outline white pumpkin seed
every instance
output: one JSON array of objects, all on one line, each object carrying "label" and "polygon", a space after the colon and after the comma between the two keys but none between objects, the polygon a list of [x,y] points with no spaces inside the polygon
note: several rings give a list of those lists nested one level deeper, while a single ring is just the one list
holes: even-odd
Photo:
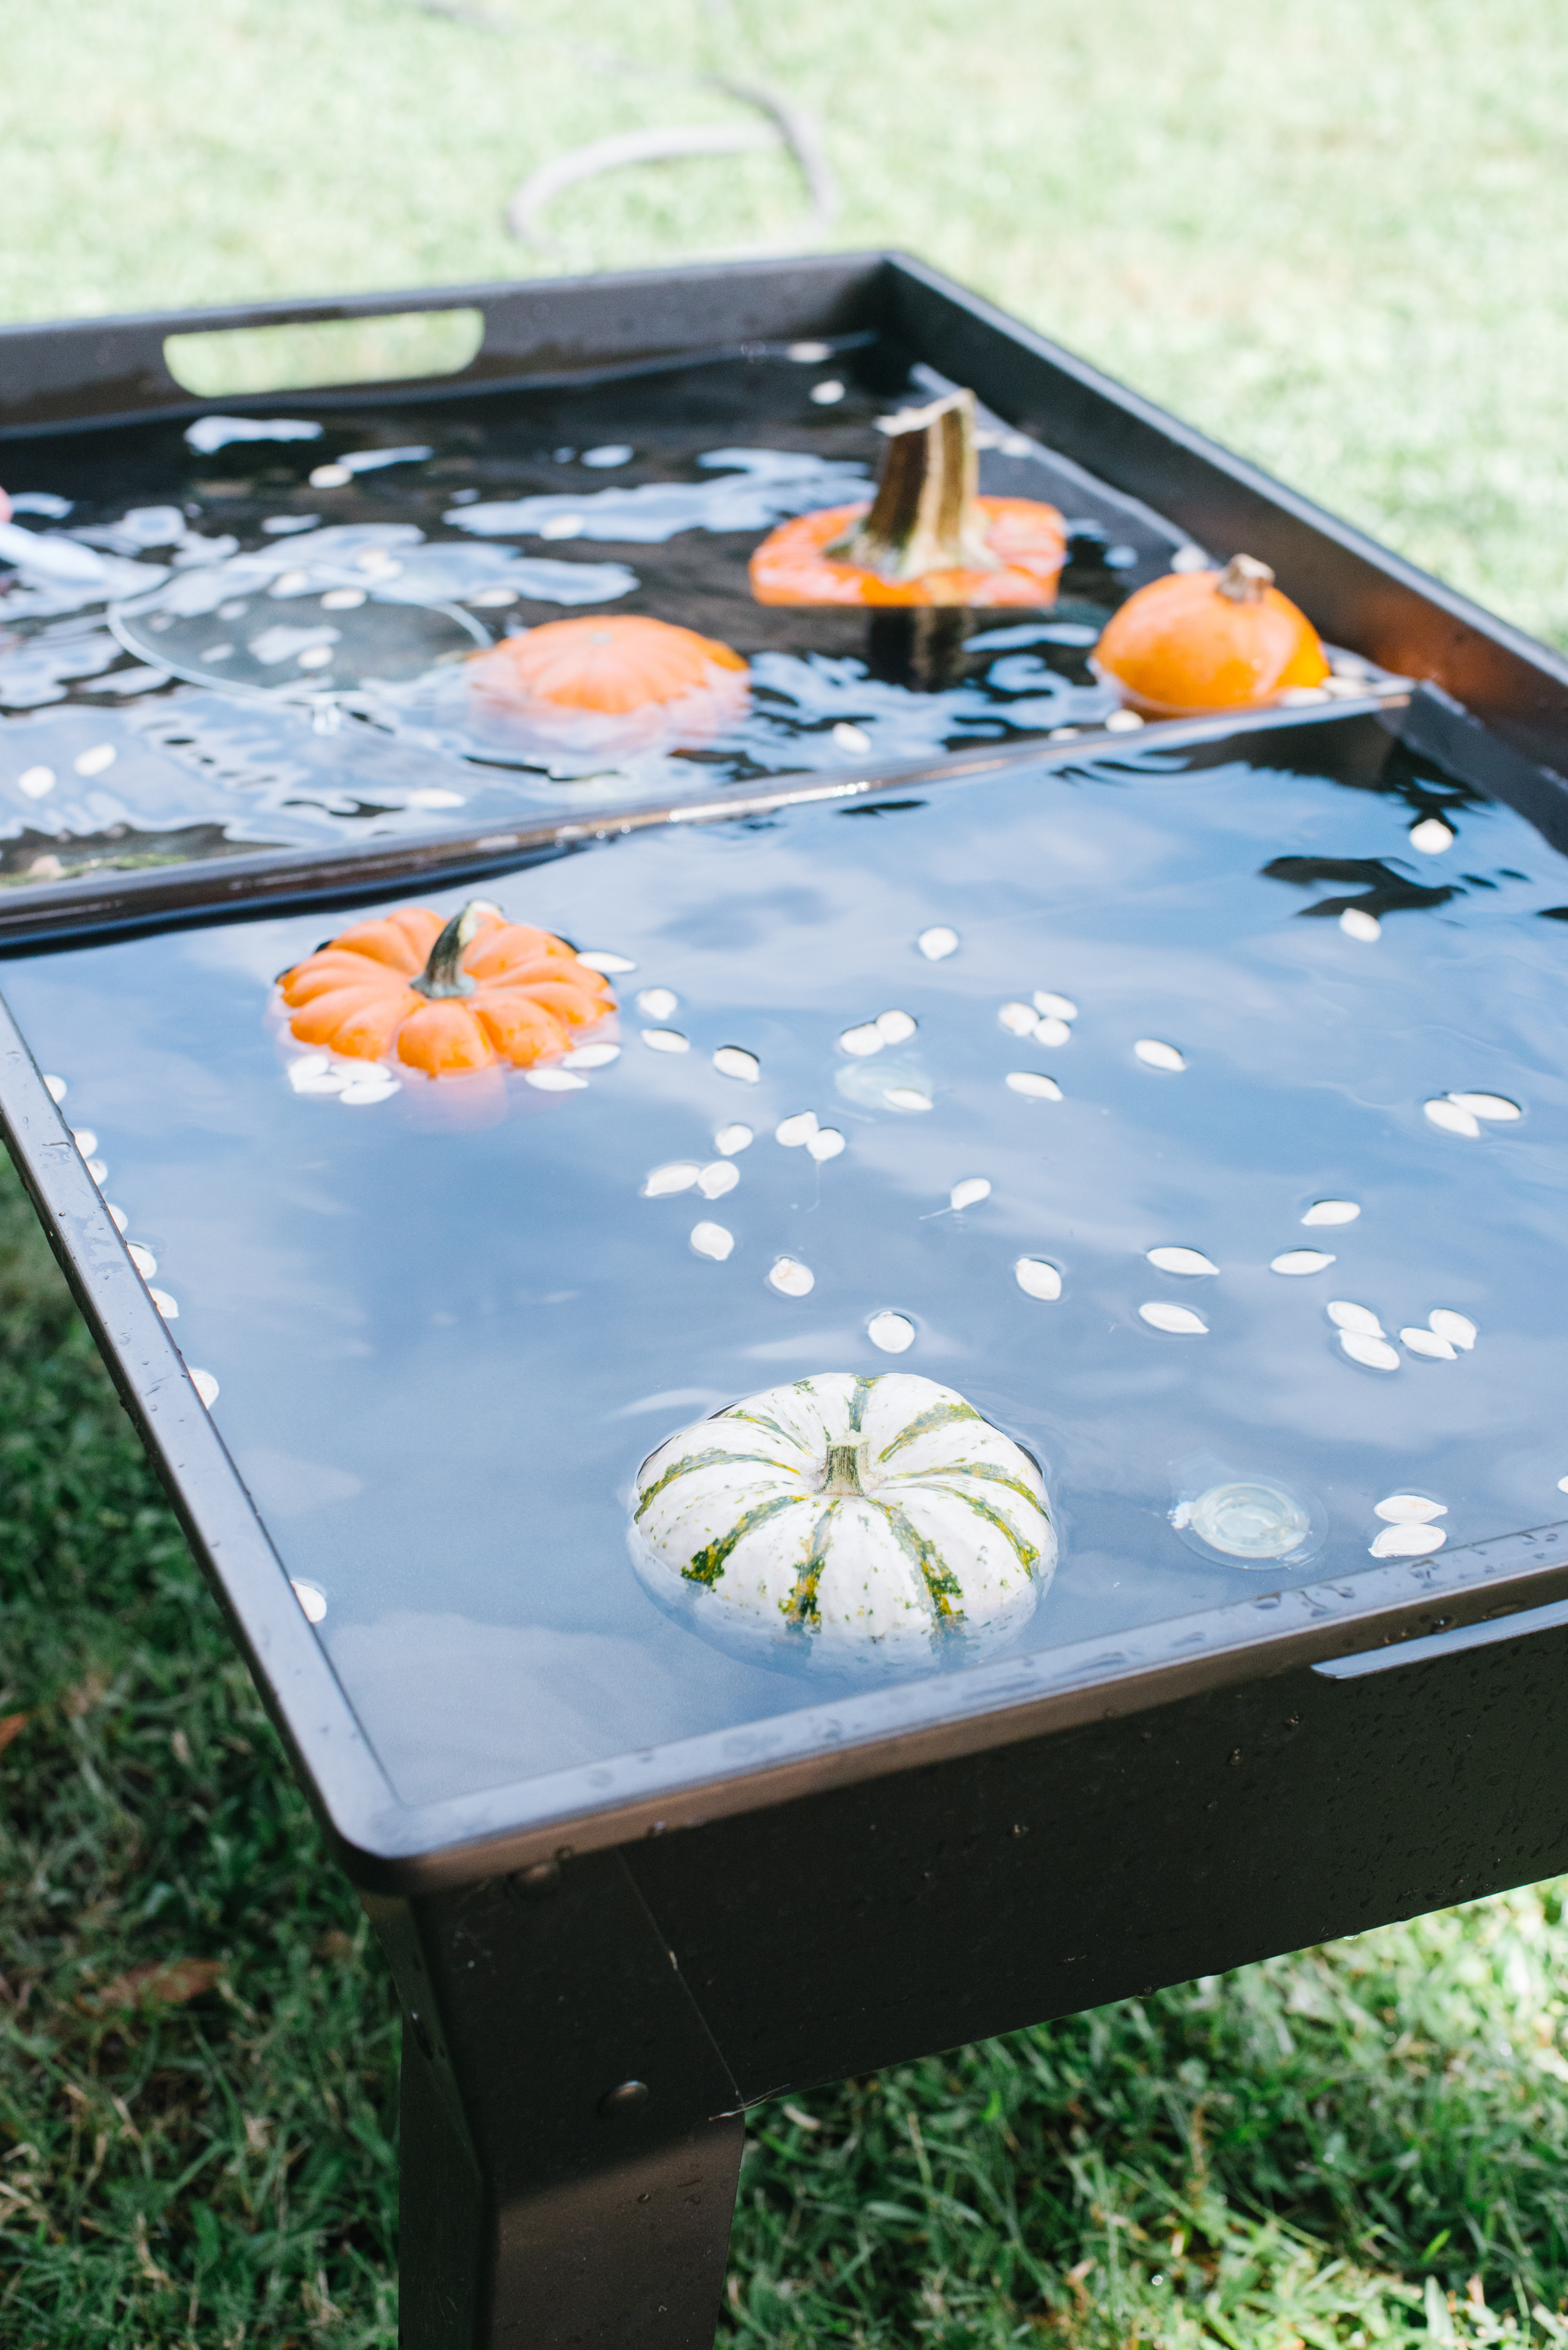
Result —
[{"label": "white pumpkin seed", "polygon": [[1060,1269],[1044,1258],[1025,1256],[1016,1261],[1013,1269],[1018,1286],[1029,1296],[1045,1302],[1056,1301],[1062,1295],[1063,1280]]},{"label": "white pumpkin seed", "polygon": [[99,1138],[95,1130],[84,1127],[79,1129],[74,1129],[72,1138],[80,1154],[85,1158],[96,1156],[99,1146]]},{"label": "white pumpkin seed", "polygon": [[832,738],[836,747],[852,755],[861,756],[869,752],[872,746],[870,735],[859,726],[848,722],[839,722],[832,728]]},{"label": "white pumpkin seed", "polygon": [[670,1196],[685,1191],[697,1184],[701,1170],[696,1162],[670,1162],[654,1169],[645,1180],[641,1195],[649,1198]]},{"label": "white pumpkin seed", "polygon": [[875,1025],[885,1045],[896,1045],[906,1041],[917,1033],[918,1022],[903,1010],[890,1009],[877,1015]]},{"label": "white pumpkin seed", "polygon": [[1035,1040],[1049,1048],[1059,1048],[1071,1040],[1072,1032],[1069,1023],[1052,1016],[1043,1015],[1036,1020],[1033,1031]]},{"label": "white pumpkin seed", "polygon": [[725,1195],[739,1184],[739,1170],[731,1160],[721,1159],[703,1168],[698,1178],[698,1188],[706,1199],[714,1200]]},{"label": "white pumpkin seed", "polygon": [[1349,1358],[1366,1367],[1384,1372],[1397,1371],[1400,1359],[1397,1349],[1385,1339],[1357,1330],[1342,1328],[1339,1334],[1341,1348]]},{"label": "white pumpkin seed", "polygon": [[64,1099],[68,1089],[67,1081],[57,1076],[45,1074],[43,1080],[47,1089],[57,1105]]},{"label": "white pumpkin seed", "polygon": [[1038,1016],[1031,1005],[1016,1001],[1010,1001],[1002,1006],[998,1015],[1000,1024],[1011,1034],[1021,1036],[1032,1035],[1034,1032]]},{"label": "white pumpkin seed", "polygon": [[1509,1098],[1484,1092],[1456,1092],[1448,1097],[1451,1101],[1475,1118],[1488,1122],[1514,1122],[1522,1116],[1521,1106]]},{"label": "white pumpkin seed", "polygon": [[201,1368],[188,1366],[188,1375],[203,1405],[210,1410],[221,1392],[219,1382],[212,1373]]},{"label": "white pumpkin seed", "polygon": [[1456,835],[1439,817],[1430,816],[1413,826],[1408,836],[1411,845],[1420,853],[1430,856],[1441,853],[1451,846]]},{"label": "white pumpkin seed", "polygon": [[635,962],[618,953],[605,950],[587,950],[578,951],[576,959],[587,967],[606,975],[614,975],[633,972],[637,967]]},{"label": "white pumpkin seed", "polygon": [[929,1111],[932,1107],[931,1097],[914,1087],[895,1086],[884,1089],[883,1099],[888,1105],[901,1111],[911,1112]]},{"label": "white pumpkin seed", "polygon": [[950,1205],[952,1210],[960,1211],[986,1199],[991,1195],[992,1186],[988,1179],[975,1177],[962,1180],[952,1188],[950,1196]]},{"label": "white pumpkin seed", "polygon": [[148,1293],[159,1313],[166,1321],[179,1318],[180,1311],[177,1302],[169,1293],[160,1288],[150,1286]]},{"label": "white pumpkin seed", "polygon": [[929,928],[920,933],[916,942],[919,951],[926,959],[933,962],[945,959],[957,951],[960,944],[960,935],[949,926],[936,925]]},{"label": "white pumpkin seed", "polygon": [[1449,1097],[1428,1099],[1423,1106],[1426,1118],[1440,1130],[1468,1139],[1478,1139],[1481,1130],[1480,1123],[1472,1113]]},{"label": "white pumpkin seed", "polygon": [[721,1046],[712,1055],[712,1066],[719,1074],[742,1082],[756,1083],[760,1076],[760,1063],[756,1055],[742,1048],[732,1046]]},{"label": "white pumpkin seed", "polygon": [[768,1284],[779,1294],[794,1298],[806,1295],[815,1285],[815,1276],[811,1270],[799,1261],[787,1256],[781,1256],[775,1260],[767,1275]]},{"label": "white pumpkin seed", "polygon": [[[386,1072],[378,1070],[373,1074],[352,1081],[342,1088],[337,1097],[340,1103],[349,1107],[371,1106],[389,1098],[401,1090],[401,1081]],[[582,1084],[582,1079],[568,1079],[561,1073],[551,1071],[531,1073],[530,1081],[536,1084],[546,1078],[555,1078],[557,1090]]]},{"label": "white pumpkin seed", "polygon": [[[327,1600],[317,1586],[303,1580],[291,1580],[291,1586],[307,1620],[314,1625],[323,1620],[327,1611]],[[335,474],[345,470],[340,468],[317,468],[317,473],[330,473]],[[345,479],[352,478],[345,473]]]},{"label": "white pumpkin seed", "polygon": [[1033,996],[1033,1006],[1041,1014],[1054,1017],[1070,1023],[1078,1016],[1079,1007],[1073,1000],[1052,991],[1035,990]]},{"label": "white pumpkin seed", "polygon": [[1220,1268],[1204,1253],[1193,1248],[1178,1245],[1161,1245],[1146,1252],[1147,1260],[1158,1269],[1170,1274],[1191,1276],[1218,1274]]},{"label": "white pumpkin seed", "polygon": [[871,1317],[867,1326],[867,1336],[879,1350],[891,1354],[902,1354],[912,1346],[916,1334],[915,1325],[907,1315],[892,1311],[884,1311]]},{"label": "white pumpkin seed", "polygon": [[1150,1326],[1168,1335],[1208,1335],[1209,1326],[1200,1315],[1190,1309],[1162,1301],[1149,1301],[1137,1307],[1138,1315]]},{"label": "white pumpkin seed", "polygon": [[690,1040],[681,1033],[669,1028],[655,1028],[640,1031],[642,1041],[651,1049],[663,1054],[682,1054],[690,1049]]},{"label": "white pumpkin seed", "polygon": [[1428,1324],[1433,1331],[1459,1348],[1468,1351],[1474,1347],[1479,1332],[1476,1326],[1468,1316],[1449,1309],[1436,1309],[1428,1315]]},{"label": "white pumpkin seed", "polygon": [[867,1023],[846,1030],[841,1033],[837,1041],[841,1050],[854,1057],[867,1057],[881,1050],[886,1041],[875,1023]]},{"label": "white pumpkin seed", "polygon": [[1028,1098],[1058,1102],[1064,1098],[1060,1087],[1053,1078],[1039,1072],[1014,1071],[1007,1074],[1004,1082],[1008,1087]]},{"label": "white pumpkin seed", "polygon": [[100,1188],[107,1179],[109,1170],[106,1162],[100,1159],[93,1158],[85,1162],[88,1172],[96,1184]]},{"label": "white pumpkin seed", "polygon": [[657,1022],[668,1022],[679,1006],[680,999],[673,991],[663,987],[652,987],[640,990],[636,998],[637,1009],[647,1017]]},{"label": "white pumpkin seed", "polygon": [[1343,933],[1357,942],[1373,943],[1381,937],[1381,924],[1377,918],[1361,908],[1352,907],[1343,910],[1339,918],[1339,926]]},{"label": "white pumpkin seed", "polygon": [[47,795],[54,786],[57,779],[55,770],[44,764],[35,764],[23,771],[16,779],[18,788],[28,797],[38,798]]},{"label": "white pumpkin seed", "polygon": [[703,1221],[694,1226],[690,1236],[690,1244],[693,1252],[702,1257],[720,1263],[726,1261],[735,1246],[733,1235],[725,1228],[715,1222]]},{"label": "white pumpkin seed", "polygon": [[721,1128],[714,1135],[714,1147],[722,1155],[732,1156],[748,1148],[754,1139],[753,1129],[742,1123],[730,1123]]},{"label": "white pumpkin seed", "polygon": [[561,1066],[568,1069],[595,1069],[609,1066],[619,1057],[621,1047],[617,1044],[602,1043],[581,1045],[563,1055]]},{"label": "white pumpkin seed", "polygon": [[1447,1513],[1447,1506],[1422,1495],[1402,1492],[1387,1496],[1375,1503],[1375,1514],[1390,1523],[1424,1523]]},{"label": "white pumpkin seed", "polygon": [[105,1201],[107,1211],[117,1230],[123,1235],[128,1229],[129,1218],[124,1211],[113,1203]]},{"label": "white pumpkin seed", "polygon": [[817,1121],[815,1112],[807,1110],[784,1118],[775,1128],[775,1140],[786,1148],[805,1147],[817,1129]]},{"label": "white pumpkin seed", "polygon": [[525,1080],[532,1087],[548,1092],[563,1092],[585,1088],[587,1083],[586,1078],[560,1066],[530,1070],[525,1073]]},{"label": "white pumpkin seed", "polygon": [[128,1253],[140,1274],[149,1282],[155,1276],[157,1270],[157,1260],[154,1253],[141,1243],[128,1243]]},{"label": "white pumpkin seed", "polygon": [[99,743],[83,752],[73,762],[75,770],[79,775],[91,776],[102,773],[116,761],[117,753],[115,746],[109,743]]},{"label": "white pumpkin seed", "polygon": [[1375,1538],[1368,1550],[1374,1558],[1424,1556],[1440,1549],[1448,1540],[1445,1529],[1430,1524],[1401,1523],[1386,1526]]},{"label": "white pumpkin seed", "polygon": [[1399,1337],[1407,1350],[1425,1358],[1445,1360],[1457,1360],[1457,1351],[1449,1341],[1428,1328],[1408,1326],[1400,1329]]},{"label": "white pumpkin seed", "polygon": [[1380,1320],[1368,1307],[1348,1301],[1336,1300],[1329,1302],[1325,1309],[1330,1319],[1338,1328],[1374,1337],[1382,1337],[1384,1334]]},{"label": "white pumpkin seed", "polygon": [[1180,1051],[1169,1043],[1156,1039],[1144,1038],[1135,1041],[1133,1051],[1139,1061],[1149,1067],[1169,1072],[1181,1072],[1189,1066]]},{"label": "white pumpkin seed", "polygon": [[1344,1200],[1327,1199],[1314,1201],[1301,1220],[1303,1226],[1334,1226],[1350,1223],[1359,1217],[1361,1210],[1357,1203]]},{"label": "white pumpkin seed", "polygon": [[843,1152],[846,1146],[846,1138],[840,1130],[831,1128],[822,1128],[809,1139],[805,1146],[811,1158],[818,1163],[825,1163]]},{"label": "white pumpkin seed", "polygon": [[1277,1274],[1294,1277],[1313,1275],[1326,1269],[1337,1260],[1333,1254],[1311,1249],[1293,1249],[1276,1255],[1271,1262],[1270,1269]]}]

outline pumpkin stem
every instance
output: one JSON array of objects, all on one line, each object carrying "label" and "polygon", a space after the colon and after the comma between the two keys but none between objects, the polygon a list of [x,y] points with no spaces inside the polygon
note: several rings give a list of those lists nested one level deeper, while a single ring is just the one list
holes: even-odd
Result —
[{"label": "pumpkin stem", "polygon": [[877,493],[869,511],[824,551],[830,559],[850,563],[893,583],[909,582],[933,571],[956,568],[988,570],[998,567],[975,508],[978,482],[974,394],[961,389],[921,409],[878,421],[887,441]]},{"label": "pumpkin stem", "polygon": [[495,910],[484,901],[470,901],[442,928],[432,946],[423,971],[409,983],[413,990],[428,999],[436,1000],[469,996],[475,992],[477,982],[462,969],[462,957],[484,916]]},{"label": "pumpkin stem", "polygon": [[1217,593],[1240,605],[1261,604],[1276,577],[1272,568],[1261,561],[1244,554],[1239,554],[1231,558],[1215,583]]},{"label": "pumpkin stem", "polygon": [[866,1491],[860,1474],[860,1448],[855,1444],[840,1445],[830,1444],[827,1451],[826,1470],[821,1492],[828,1497],[864,1497]]}]

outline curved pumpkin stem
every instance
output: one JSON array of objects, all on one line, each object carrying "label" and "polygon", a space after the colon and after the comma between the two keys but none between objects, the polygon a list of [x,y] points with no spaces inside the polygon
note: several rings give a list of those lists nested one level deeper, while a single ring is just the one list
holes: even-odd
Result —
[{"label": "curved pumpkin stem", "polygon": [[908,582],[932,571],[959,568],[985,571],[999,567],[975,511],[978,480],[974,394],[961,389],[921,409],[879,421],[888,442],[872,507],[845,536],[824,549],[829,559],[851,563],[892,582]]},{"label": "curved pumpkin stem", "polygon": [[474,900],[465,905],[441,931],[431,948],[424,970],[409,983],[414,991],[431,1001],[463,997],[474,993],[478,983],[462,969],[462,955],[477,932],[483,918],[495,910],[484,901]]},{"label": "curved pumpkin stem", "polygon": [[1231,558],[1215,583],[1216,592],[1229,600],[1242,605],[1262,603],[1276,575],[1269,566],[1247,555],[1240,554]]}]

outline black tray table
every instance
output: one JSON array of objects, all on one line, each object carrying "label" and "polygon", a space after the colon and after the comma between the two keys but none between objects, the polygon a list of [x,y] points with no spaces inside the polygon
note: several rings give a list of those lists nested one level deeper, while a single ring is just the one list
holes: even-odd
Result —
[{"label": "black tray table", "polygon": [[[197,328],[475,304],[486,342],[462,379],[223,401],[223,414],[320,417],[605,395],[711,358],[826,343],[846,369],[915,360],[974,387],[989,410],[1147,537],[1264,556],[1329,639],[1366,663],[1366,687],[1325,706],[942,754],[839,774],[784,772],[672,802],[404,830],[389,841],[261,848],[34,883],[0,899],[5,978],[0,1094],[7,1140],[72,1285],[323,1818],[388,1947],[404,2002],[402,2336],[410,2344],[704,2342],[711,2335],[747,2105],[771,2095],[1541,1877],[1568,1865],[1563,1669],[1568,1615],[1568,1524],[1495,1513],[1433,1556],[1366,1565],[1364,1544],[1262,1580],[1199,1575],[1108,1612],[1062,1577],[1063,1630],[961,1670],[786,1694],[770,1711],[737,1679],[665,1735],[618,1736],[611,1703],[596,1749],[556,1767],[494,1695],[463,1708],[483,1640],[443,1669],[413,1609],[382,1681],[312,1627],[289,1584],[333,1578],[375,1628],[375,1561],[355,1556],[352,1491],[291,1492],[288,1446],[331,1402],[376,1400],[353,1362],[248,1392],[236,1350],[230,1454],[175,1343],[189,1325],[162,1319],[67,1121],[84,1095],[140,1213],[209,1220],[206,1263],[246,1269],[226,1326],[275,1369],[298,1340],[265,1204],[275,1188],[257,1057],[234,1069],[232,1116],[192,1107],[191,975],[208,973],[213,1020],[260,993],[264,955],[297,956],[343,908],[422,894],[451,912],[474,875],[577,938],[597,913],[623,937],[648,906],[700,908],[764,888],[776,861],[918,901],[963,864],[1012,887],[1021,841],[1087,837],[1115,795],[1141,807],[1174,776],[1232,806],[1303,785],[1481,813],[1530,860],[1528,915],[1551,914],[1568,792],[1568,670],[1553,656],[914,262],[878,255],[3,331],[0,471],[105,465],[220,404],[187,400],[163,366],[163,337]],[[568,1439],[539,1459],[541,1523],[573,1524]],[[1149,1510],[1094,1533],[1137,1576],[1158,1529]],[[414,1511],[402,1597],[417,1599],[440,1546]],[[810,910],[777,933],[782,993],[805,966]],[[1264,892],[1334,880],[1324,861],[1283,858]],[[702,1409],[676,1382],[647,1445]],[[1378,902],[1390,916],[1435,897],[1392,878]],[[376,1144],[353,1204],[386,1201]],[[705,941],[693,927],[687,988],[700,1008]],[[307,1320],[327,1261],[301,1252]],[[343,1291],[350,1305],[378,1294],[363,1263]],[[44,1082],[72,1059],[66,1116]],[[693,1305],[687,1351],[718,1345]],[[585,1502],[583,1555],[608,1555]],[[404,1507],[385,1451],[383,1514]],[[277,1399],[270,1472],[264,1389]],[[431,1169],[443,1138],[410,1134]],[[940,993],[919,1014],[940,1035]]]}]

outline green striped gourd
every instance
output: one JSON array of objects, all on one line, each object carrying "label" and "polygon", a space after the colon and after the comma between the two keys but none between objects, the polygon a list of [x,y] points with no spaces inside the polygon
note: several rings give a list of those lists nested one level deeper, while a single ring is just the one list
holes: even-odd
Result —
[{"label": "green striped gourd", "polygon": [[879,1656],[911,1663],[954,1637],[969,1651],[1028,1617],[1052,1577],[1057,1549],[1040,1471],[1031,1457],[951,1389],[908,1373],[816,1375],[755,1395],[671,1437],[647,1460],[638,1476],[631,1549],[639,1573],[654,1595],[721,1645],[843,1667]]}]

